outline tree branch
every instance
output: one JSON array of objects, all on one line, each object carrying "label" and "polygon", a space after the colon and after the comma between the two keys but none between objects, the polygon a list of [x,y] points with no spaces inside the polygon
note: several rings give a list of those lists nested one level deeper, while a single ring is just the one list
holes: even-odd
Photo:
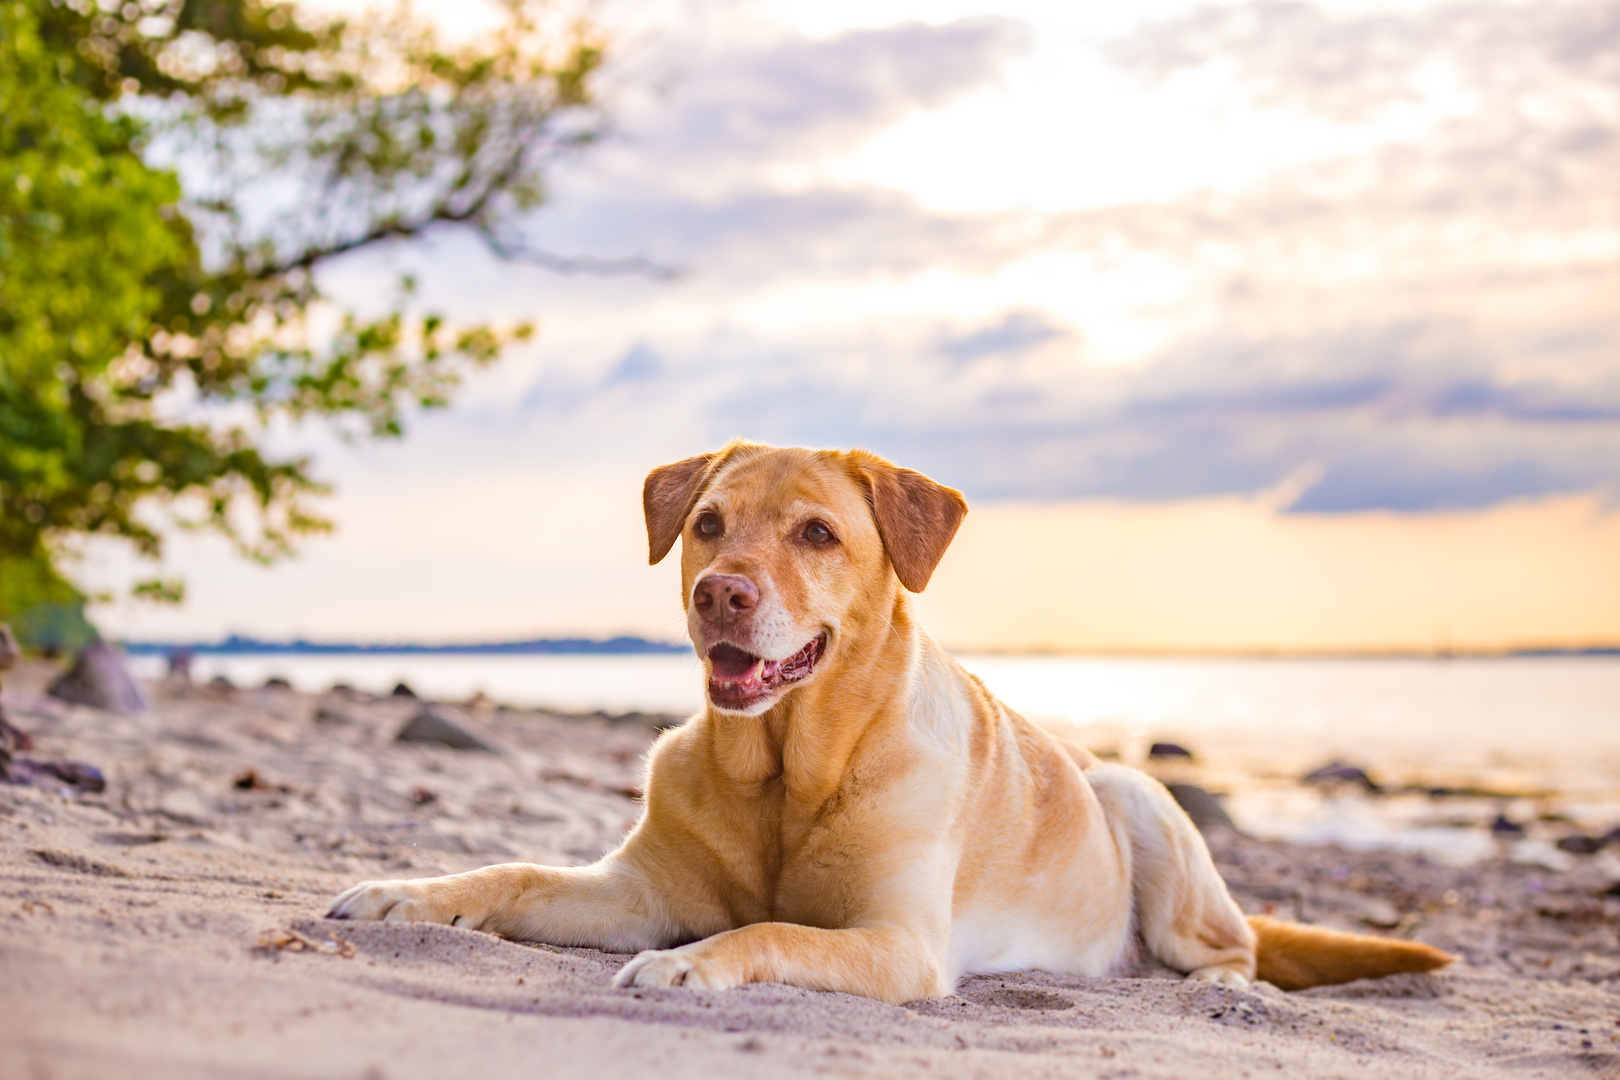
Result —
[{"label": "tree branch", "polygon": [[564,274],[581,274],[601,276],[624,276],[643,275],[656,280],[675,280],[685,277],[689,272],[686,268],[659,263],[638,255],[616,258],[605,258],[593,256],[567,256],[519,243],[515,244],[500,239],[490,230],[478,227],[480,237],[491,251],[504,260],[525,262]]}]

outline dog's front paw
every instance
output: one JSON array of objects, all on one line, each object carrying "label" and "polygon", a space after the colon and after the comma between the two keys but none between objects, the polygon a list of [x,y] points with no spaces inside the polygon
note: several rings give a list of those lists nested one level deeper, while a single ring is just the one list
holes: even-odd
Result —
[{"label": "dog's front paw", "polygon": [[438,878],[399,881],[368,881],[351,887],[336,898],[325,917],[335,919],[429,922],[456,925],[463,915],[442,902],[447,891]]},{"label": "dog's front paw", "polygon": [[674,949],[644,951],[632,959],[615,977],[614,985],[620,987],[662,987],[683,986],[691,988],[719,990],[733,988],[742,984],[742,980],[713,959],[704,957],[700,949],[702,942]]}]

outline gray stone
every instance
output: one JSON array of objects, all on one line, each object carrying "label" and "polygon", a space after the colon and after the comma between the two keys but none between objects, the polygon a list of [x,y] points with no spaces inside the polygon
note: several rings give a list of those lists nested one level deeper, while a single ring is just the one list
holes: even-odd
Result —
[{"label": "gray stone", "polygon": [[1336,760],[1309,772],[1302,779],[1302,783],[1320,785],[1347,785],[1361,788],[1369,794],[1379,794],[1382,789],[1363,768]]},{"label": "gray stone", "polygon": [[0,674],[14,667],[19,660],[21,655],[20,649],[8,625],[0,622]]},{"label": "gray stone", "polygon": [[1575,834],[1562,837],[1555,842],[1555,846],[1561,851],[1571,854],[1580,855],[1594,855],[1603,849],[1608,842],[1608,836],[1592,836]]},{"label": "gray stone", "polygon": [[73,667],[50,685],[48,695],[64,701],[90,706],[112,712],[131,713],[148,711],[150,706],[144,692],[126,669],[121,651],[106,642],[98,640],[85,648],[78,656]]},{"label": "gray stone", "polygon": [[426,706],[400,729],[395,738],[396,742],[437,744],[463,750],[473,750],[496,753],[496,748],[463,725],[432,706]]},{"label": "gray stone", "polygon": [[1166,786],[1172,796],[1201,831],[1214,827],[1222,827],[1236,831],[1236,826],[1216,796],[1205,789],[1196,785],[1183,783],[1173,783]]},{"label": "gray stone", "polygon": [[[5,763],[11,753],[32,748],[32,739],[27,733],[11,725],[7,720],[2,706],[0,706],[0,775],[3,775]],[[20,651],[7,625],[0,623],[0,673],[4,673],[16,664],[20,656]]]}]

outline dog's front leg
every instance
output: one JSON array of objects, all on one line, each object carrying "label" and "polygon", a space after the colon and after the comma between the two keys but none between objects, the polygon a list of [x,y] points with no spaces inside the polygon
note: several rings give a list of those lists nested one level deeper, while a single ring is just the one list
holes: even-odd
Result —
[{"label": "dog's front leg", "polygon": [[760,923],[725,932],[675,949],[642,952],[621,970],[615,980],[616,986],[682,986],[711,989],[730,989],[750,982],[773,981],[819,990],[846,992],[895,1003],[948,995],[953,991],[945,972],[945,940],[904,927],[882,926],[841,929],[823,929],[787,923]]},{"label": "dog's front leg", "polygon": [[493,932],[510,938],[621,951],[644,949],[680,940],[679,931],[667,923],[651,887],[640,873],[610,857],[592,866],[566,868],[517,863],[495,865],[464,873],[425,879],[363,882],[343,892],[333,903],[328,918],[440,923]]}]

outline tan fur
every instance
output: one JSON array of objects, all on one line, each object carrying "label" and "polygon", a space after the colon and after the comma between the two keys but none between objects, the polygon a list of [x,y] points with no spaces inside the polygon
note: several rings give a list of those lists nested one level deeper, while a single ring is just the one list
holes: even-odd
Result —
[{"label": "tan fur", "polygon": [[[1243,919],[1190,820],[1156,781],[1056,740],[1004,706],[919,628],[909,591],[926,584],[966,509],[959,494],[868,454],[734,445],[653,471],[643,489],[652,561],[682,540],[682,599],[707,677],[710,648],[722,640],[766,661],[786,661],[824,635],[814,674],[752,705],[730,709],[713,705],[657,742],[650,754],[646,812],[621,846],[591,867],[565,868],[510,864],[430,880],[362,882],[334,901],[333,917],[453,923],[524,939],[640,953],[617,976],[619,985],[732,987],[759,980],[850,992],[892,1002],[947,995],[962,974],[1039,969],[1078,975],[1105,975],[1127,954],[1135,927],[1154,956],[1191,976],[1240,984],[1259,973],[1298,986],[1436,966],[1447,958],[1423,947]],[[758,601],[730,614],[694,601],[696,588],[710,580],[751,581]],[[828,527],[836,542],[811,543],[810,523]]]},{"label": "tan fur", "polygon": [[1259,938],[1258,977],[1288,991],[1398,973],[1417,973],[1431,971],[1453,962],[1453,956],[1426,944],[1393,939],[1372,938],[1255,916],[1247,920]]}]

